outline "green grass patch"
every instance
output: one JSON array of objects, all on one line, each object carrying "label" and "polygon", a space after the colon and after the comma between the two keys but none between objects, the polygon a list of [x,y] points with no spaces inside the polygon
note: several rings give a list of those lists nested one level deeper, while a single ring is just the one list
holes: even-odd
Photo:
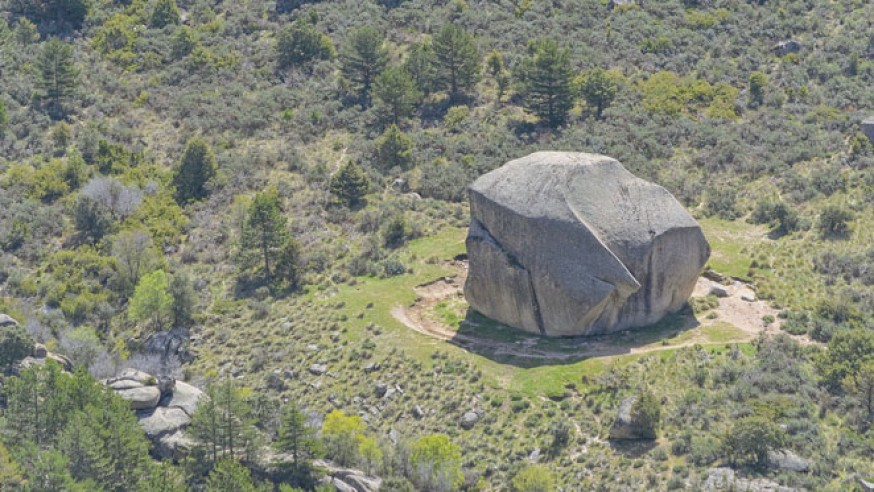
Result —
[{"label": "green grass patch", "polygon": [[702,218],[699,222],[710,245],[712,250],[708,264],[710,268],[720,273],[745,280],[750,280],[749,271],[752,259],[749,251],[750,247],[763,241],[766,231],[762,226],[751,225],[741,221],[728,221],[716,218]]}]

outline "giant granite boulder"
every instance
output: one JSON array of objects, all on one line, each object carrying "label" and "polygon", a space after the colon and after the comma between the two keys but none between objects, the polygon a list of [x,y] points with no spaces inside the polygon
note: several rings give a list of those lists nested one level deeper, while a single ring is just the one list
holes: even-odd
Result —
[{"label": "giant granite boulder", "polygon": [[699,226],[669,192],[659,186],[637,178],[612,158],[594,154],[559,152],[540,152],[512,161],[480,178],[470,187],[471,223],[467,244],[470,268],[464,294],[473,309],[495,320],[523,330],[549,336],[595,335],[649,325],[684,306],[711,251]]}]

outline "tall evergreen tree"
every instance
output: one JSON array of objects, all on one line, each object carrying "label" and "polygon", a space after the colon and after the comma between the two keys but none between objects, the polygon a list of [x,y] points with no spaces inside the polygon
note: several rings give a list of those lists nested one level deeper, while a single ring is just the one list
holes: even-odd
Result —
[{"label": "tall evergreen tree", "polygon": [[64,103],[68,101],[75,93],[78,83],[79,71],[73,60],[73,51],[71,46],[56,38],[53,38],[46,42],[37,58],[36,64],[39,77],[38,86],[43,97],[49,100],[49,110],[51,115],[56,118],[62,118],[65,113]]},{"label": "tall evergreen tree", "polygon": [[369,185],[367,177],[362,168],[352,161],[350,161],[332,176],[330,183],[330,190],[339,202],[348,207],[353,207],[361,202],[362,198],[366,195]]},{"label": "tall evergreen tree", "polygon": [[208,144],[200,138],[194,138],[188,142],[181,162],[174,175],[173,182],[176,189],[176,198],[180,205],[195,200],[199,200],[206,197],[208,193],[206,186],[207,182],[215,176],[216,170],[216,160],[212,151]]},{"label": "tall evergreen tree", "polygon": [[375,79],[374,91],[381,106],[394,124],[399,125],[402,119],[408,117],[412,112],[421,95],[417,90],[411,76],[401,67],[388,67]]},{"label": "tall evergreen tree", "polygon": [[387,65],[388,61],[388,53],[383,35],[373,27],[365,26],[351,32],[341,50],[342,74],[354,84],[359,96],[359,100],[363,108],[369,107],[371,103],[371,89],[374,81]]},{"label": "tall evergreen tree", "polygon": [[173,322],[173,326],[177,327],[189,325],[193,319],[196,300],[196,295],[193,288],[191,280],[187,273],[183,271],[176,271],[170,280],[168,292],[172,299],[171,310]]},{"label": "tall evergreen tree", "polygon": [[446,24],[434,39],[433,46],[437,69],[436,76],[440,87],[449,91],[451,99],[456,100],[472,89],[479,80],[480,74],[480,56],[478,52],[472,35],[466,32],[460,27],[454,24]]},{"label": "tall evergreen tree", "polygon": [[263,270],[268,281],[273,280],[273,272],[270,265],[275,263],[281,249],[287,242],[289,235],[286,229],[287,218],[282,215],[277,194],[273,189],[258,194],[250,205],[242,240],[242,246],[245,251],[257,252],[263,262]]},{"label": "tall evergreen tree", "polygon": [[521,92],[525,98],[525,106],[551,127],[557,127],[565,123],[569,112],[573,105],[574,99],[572,87],[573,73],[570,64],[568,49],[560,49],[554,41],[548,40],[540,40],[531,46],[532,55],[522,61],[518,76],[520,80]]},{"label": "tall evergreen tree", "polygon": [[426,96],[430,95],[433,90],[436,81],[435,66],[435,55],[431,43],[427,41],[423,43],[415,43],[410,47],[408,56],[404,62],[403,67],[411,77],[418,90]]},{"label": "tall evergreen tree", "polygon": [[193,416],[189,430],[190,435],[198,441],[201,453],[213,466],[223,459],[236,460],[247,456],[255,450],[254,429],[249,408],[233,381],[225,380],[210,386],[206,392],[206,396]]}]

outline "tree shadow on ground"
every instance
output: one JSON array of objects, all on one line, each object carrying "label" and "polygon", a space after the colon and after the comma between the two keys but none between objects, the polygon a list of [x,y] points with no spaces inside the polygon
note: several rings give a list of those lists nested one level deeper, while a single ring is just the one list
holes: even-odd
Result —
[{"label": "tree shadow on ground", "polygon": [[466,350],[496,362],[526,368],[556,365],[572,364],[591,358],[624,355],[632,353],[634,349],[676,337],[701,325],[687,306],[680,311],[669,315],[653,325],[611,334],[586,337],[571,337],[553,338],[540,336],[512,328],[490,319],[469,308],[455,336],[447,341]]}]

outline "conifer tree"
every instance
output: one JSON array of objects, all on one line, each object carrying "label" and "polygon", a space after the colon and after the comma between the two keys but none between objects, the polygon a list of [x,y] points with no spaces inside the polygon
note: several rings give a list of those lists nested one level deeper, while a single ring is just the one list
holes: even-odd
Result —
[{"label": "conifer tree", "polygon": [[384,36],[374,28],[365,26],[351,32],[341,50],[342,68],[342,74],[354,84],[359,96],[359,101],[363,108],[369,107],[371,103],[371,90],[375,79],[381,73],[388,63],[388,52],[385,46]]},{"label": "conifer tree", "polygon": [[362,198],[366,195],[369,185],[368,179],[362,168],[352,161],[349,161],[336,173],[332,177],[330,183],[330,191],[340,203],[347,207],[353,207],[361,203]]},{"label": "conifer tree", "polygon": [[317,30],[315,26],[309,23],[298,21],[284,29],[280,32],[277,43],[278,63],[280,69],[286,69],[307,64],[317,60],[328,60],[333,58],[336,54],[335,48],[329,37]]},{"label": "conifer tree", "polygon": [[151,27],[161,29],[168,25],[172,25],[179,24],[180,20],[180,14],[175,0],[157,0],[151,16],[150,23]]},{"label": "conifer tree", "polygon": [[403,170],[407,169],[410,165],[412,161],[412,152],[413,144],[412,140],[399,129],[397,125],[391,125],[380,138],[376,144],[376,148],[378,167],[387,171],[397,167]]},{"label": "conifer tree", "polygon": [[521,62],[518,76],[521,88],[520,92],[524,95],[526,108],[536,115],[551,127],[555,128],[566,122],[568,113],[573,106],[572,80],[573,76],[567,49],[560,49],[554,41],[548,40],[542,40],[531,44],[532,54]]},{"label": "conifer tree", "polygon": [[408,117],[412,112],[421,96],[415,86],[413,79],[402,67],[387,67],[376,79],[374,89],[377,98],[394,125],[399,125],[402,119]]},{"label": "conifer tree", "polygon": [[582,84],[581,89],[582,94],[589,106],[594,107],[596,118],[601,119],[603,111],[608,107],[615,97],[618,90],[617,85],[603,69],[597,68],[587,74]]},{"label": "conifer tree", "polygon": [[454,24],[446,24],[434,39],[433,46],[435,57],[435,63],[438,69],[436,75],[440,88],[448,90],[451,100],[458,100],[467,92],[473,89],[480,76],[480,56],[475,45],[473,36],[466,32],[460,27]]},{"label": "conifer tree", "polygon": [[46,42],[36,61],[36,66],[40,77],[38,83],[41,95],[49,101],[49,111],[51,116],[55,118],[62,118],[65,113],[64,104],[75,94],[78,83],[79,71],[73,60],[73,51],[71,46],[56,38],[53,38]]},{"label": "conifer tree", "polygon": [[206,185],[216,174],[216,160],[212,151],[208,144],[200,138],[194,138],[188,142],[181,162],[174,175],[173,182],[176,189],[176,199],[181,204],[205,198],[208,194]]},{"label": "conifer tree", "polygon": [[287,220],[281,213],[278,197],[275,190],[268,190],[257,195],[250,205],[242,239],[242,246],[245,251],[256,252],[263,262],[264,274],[268,281],[273,280],[273,272],[270,266],[275,263],[283,246],[285,246],[289,236],[286,226]]}]

